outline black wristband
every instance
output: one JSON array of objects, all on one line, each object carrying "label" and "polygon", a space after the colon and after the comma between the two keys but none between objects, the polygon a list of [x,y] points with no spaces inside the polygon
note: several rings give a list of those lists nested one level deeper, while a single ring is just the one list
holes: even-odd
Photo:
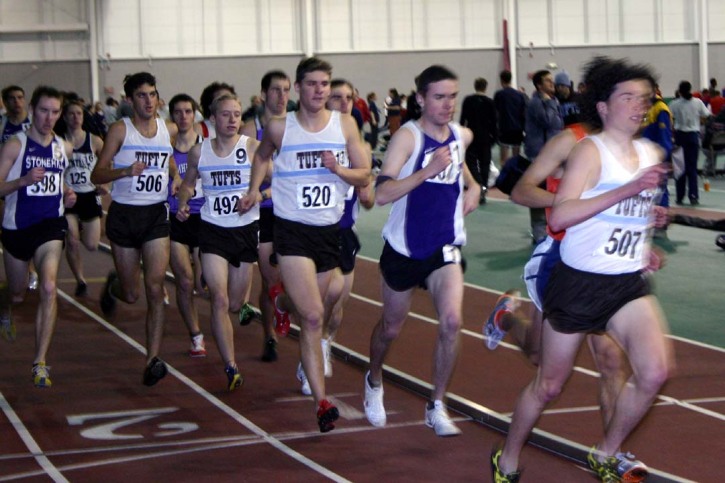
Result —
[{"label": "black wristband", "polygon": [[383,175],[379,175],[376,177],[375,186],[376,188],[380,185],[394,178],[391,178],[393,177]]}]

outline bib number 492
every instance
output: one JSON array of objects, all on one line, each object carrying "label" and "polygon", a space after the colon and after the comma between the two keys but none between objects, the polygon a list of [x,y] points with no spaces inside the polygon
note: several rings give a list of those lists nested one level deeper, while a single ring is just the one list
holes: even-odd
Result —
[{"label": "bib number 492", "polygon": [[606,245],[603,251],[608,255],[617,255],[621,257],[628,257],[634,260],[638,245],[642,238],[642,232],[636,231],[634,232],[620,228],[615,228],[612,232]]}]

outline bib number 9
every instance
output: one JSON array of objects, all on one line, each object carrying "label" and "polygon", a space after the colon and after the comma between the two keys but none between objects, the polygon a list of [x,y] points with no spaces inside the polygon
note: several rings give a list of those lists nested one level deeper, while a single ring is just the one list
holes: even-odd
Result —
[{"label": "bib number 9", "polygon": [[44,174],[43,179],[26,188],[26,192],[28,196],[56,196],[61,194],[61,182],[60,173],[46,171]]},{"label": "bib number 9", "polygon": [[622,257],[629,257],[630,259],[634,259],[639,244],[642,238],[642,232],[636,231],[634,232],[620,228],[615,228],[610,236],[604,249],[604,253],[608,255],[614,255]]},{"label": "bib number 9", "polygon": [[323,183],[325,184],[302,185],[298,185],[297,190],[297,196],[298,208],[303,209],[313,209],[328,208],[335,205],[335,186],[331,183]]}]

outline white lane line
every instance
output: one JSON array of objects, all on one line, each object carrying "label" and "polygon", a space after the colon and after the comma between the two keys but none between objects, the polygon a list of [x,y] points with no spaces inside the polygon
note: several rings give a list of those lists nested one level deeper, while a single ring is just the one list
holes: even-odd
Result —
[{"label": "white lane line", "polygon": [[[243,426],[283,453],[333,481],[344,482],[348,481],[343,477],[310,459],[286,445],[240,414],[204,389],[171,365],[167,365],[169,372],[199,395]],[[134,348],[145,355],[146,351],[143,346],[111,324],[78,302],[73,298],[61,290],[58,290],[58,296],[70,303]]]},{"label": "white lane line", "polygon": [[[725,415],[690,404],[665,395],[658,395],[659,400],[674,404],[698,413],[718,419],[725,420]],[[432,318],[411,311],[407,314],[411,317],[434,325],[438,325],[438,321]],[[601,373],[579,366],[575,366],[573,370],[578,373],[592,377],[599,378]],[[375,306],[382,307],[382,303],[353,293],[351,297]],[[461,333],[480,340],[484,340],[484,336],[480,333],[466,329],[462,329]],[[514,345],[502,342],[500,345],[520,352],[520,348]]]},{"label": "white lane line", "polygon": [[[0,407],[8,419],[18,435],[22,440],[35,459],[38,464],[42,469],[41,474],[46,474],[56,482],[69,482],[58,469],[53,464],[42,451],[39,446],[1,392],[0,393]],[[5,478],[0,478],[1,482]]]}]

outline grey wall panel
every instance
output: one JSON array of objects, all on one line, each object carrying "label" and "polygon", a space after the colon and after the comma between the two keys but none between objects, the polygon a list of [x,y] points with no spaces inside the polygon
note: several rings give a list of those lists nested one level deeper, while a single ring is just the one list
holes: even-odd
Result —
[{"label": "grey wall panel", "polygon": [[80,61],[67,61],[63,62],[13,63],[0,63],[0,86],[15,84],[21,86],[26,92],[28,101],[32,92],[38,85],[48,84],[65,91],[74,91],[86,99],[90,100],[91,91],[90,86],[90,68],[88,62]]},{"label": "grey wall panel", "polygon": [[519,67],[518,78],[519,85],[524,85],[529,94],[533,89],[533,85],[526,75],[545,68],[548,63],[555,62],[559,69],[567,70],[576,85],[582,78],[582,68],[587,61],[596,55],[605,55],[618,58],[626,57],[635,62],[640,62],[650,64],[658,75],[661,88],[665,97],[671,97],[681,80],[696,81],[699,75],[698,48],[695,44],[677,45],[620,46],[614,47],[583,47],[555,48],[553,55],[551,49],[526,49],[518,51],[518,63]]},{"label": "grey wall panel", "polygon": [[156,76],[161,97],[168,101],[174,94],[185,92],[197,100],[205,86],[215,81],[222,81],[233,85],[242,102],[244,108],[248,107],[250,96],[260,92],[260,81],[265,72],[272,69],[283,69],[293,80],[295,67],[300,60],[300,56],[275,56],[269,57],[220,58],[153,60],[150,66],[147,61],[113,61],[100,72],[101,93],[105,87],[114,88],[116,98],[122,93],[124,75],[146,70]]},{"label": "grey wall panel", "polygon": [[725,85],[725,43],[721,43],[719,44],[710,44],[708,47],[708,54],[709,76],[717,79],[719,83],[719,87],[722,89]]}]

